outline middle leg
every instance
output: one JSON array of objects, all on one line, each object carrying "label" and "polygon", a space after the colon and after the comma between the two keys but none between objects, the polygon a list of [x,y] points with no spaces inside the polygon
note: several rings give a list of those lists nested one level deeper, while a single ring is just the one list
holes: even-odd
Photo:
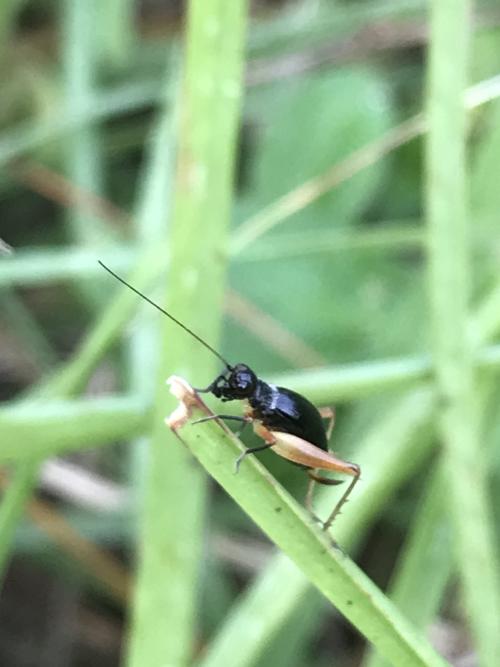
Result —
[{"label": "middle leg", "polygon": [[252,420],[248,418],[242,416],[232,415],[214,414],[208,416],[197,419],[191,422],[192,425],[197,424],[217,419],[225,420],[229,420],[248,423]]},{"label": "middle leg", "polygon": [[240,466],[245,457],[251,454],[258,452],[263,451],[272,447],[274,443],[266,443],[262,445],[251,448],[249,448],[242,452],[235,462],[235,473],[236,475],[239,471]]},{"label": "middle leg", "polygon": [[329,407],[322,407],[317,409],[318,410],[322,418],[329,420],[329,422],[326,430],[327,440],[329,441],[332,433],[335,422],[335,412],[333,408]]}]

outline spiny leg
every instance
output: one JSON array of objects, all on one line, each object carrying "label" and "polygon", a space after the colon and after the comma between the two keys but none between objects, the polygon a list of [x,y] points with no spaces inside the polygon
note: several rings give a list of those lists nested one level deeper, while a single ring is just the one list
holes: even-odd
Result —
[{"label": "spiny leg", "polygon": [[270,430],[257,420],[254,424],[254,431],[267,442],[275,445],[274,451],[279,455],[292,462],[308,469],[308,474],[317,482],[327,485],[337,485],[343,481],[319,476],[314,470],[325,470],[339,472],[355,478],[334,508],[327,520],[323,525],[324,530],[328,529],[348,497],[360,476],[360,467],[356,464],[337,458],[333,453],[327,452],[304,439],[287,432],[274,432]]},{"label": "spiny leg", "polygon": [[342,508],[360,477],[361,472],[360,468],[356,466],[357,470],[351,482],[346,490],[340,499],[335,506],[330,515],[323,525],[323,530],[327,531],[330,527]]},{"label": "spiny leg", "polygon": [[309,481],[305,503],[307,510],[310,512],[314,519],[320,523],[324,523],[315,513],[312,506],[314,489],[315,483],[330,486],[338,485],[343,483],[343,480],[329,479],[318,474],[317,469],[308,469],[307,472],[309,477]]},{"label": "spiny leg", "polygon": [[332,433],[335,422],[335,411],[330,407],[322,407],[317,409],[318,410],[322,418],[330,420],[329,421],[326,431],[327,441],[329,441]]}]

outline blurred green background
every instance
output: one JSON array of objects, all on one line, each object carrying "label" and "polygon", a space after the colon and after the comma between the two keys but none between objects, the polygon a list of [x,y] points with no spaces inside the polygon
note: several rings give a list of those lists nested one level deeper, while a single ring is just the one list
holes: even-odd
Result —
[{"label": "blurred green background", "polygon": [[[0,458],[4,495],[0,511],[0,664],[11,667],[204,665],[276,667],[381,665],[358,635],[314,589],[282,578],[272,545],[239,507],[182,452],[161,422],[172,407],[162,381],[176,371],[201,387],[218,371],[213,359],[170,323],[159,323],[160,316],[111,281],[96,262],[100,258],[181,318],[233,362],[245,361],[262,377],[302,391],[318,404],[337,403],[337,420],[332,446],[342,457],[361,462],[372,496],[347,504],[334,535],[376,583],[390,594],[452,664],[494,664],[481,631],[481,612],[457,581],[474,567],[496,572],[495,543],[462,568],[451,547],[457,539],[443,505],[444,490],[430,473],[439,460],[435,413],[439,403],[430,392],[433,313],[426,264],[425,188],[424,121],[430,7],[421,0],[272,0],[191,2],[193,31],[182,49],[187,4],[176,0],[4,0],[0,5],[0,238],[6,245],[0,251]],[[472,262],[470,334],[479,343],[494,343],[500,323],[498,294],[500,115],[500,11],[496,2],[475,2],[467,77],[471,90],[468,121],[469,252]],[[498,508],[498,350],[494,345],[479,352],[481,372],[467,395],[477,408],[481,450],[463,465],[487,465],[491,474],[484,488],[489,513]],[[258,457],[300,502],[306,485],[302,472],[268,452]],[[200,159],[200,172],[182,165],[194,155]],[[439,55],[452,72],[456,53]],[[454,172],[453,158],[442,154],[443,163]],[[210,41],[219,28],[220,53]]]}]

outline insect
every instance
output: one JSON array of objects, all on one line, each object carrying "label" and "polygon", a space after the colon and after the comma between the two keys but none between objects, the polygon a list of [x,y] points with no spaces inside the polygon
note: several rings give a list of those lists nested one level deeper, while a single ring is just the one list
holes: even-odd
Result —
[{"label": "insect", "polygon": [[[316,520],[312,505],[315,484],[330,485],[342,484],[342,480],[331,479],[322,475],[320,471],[330,471],[344,473],[354,478],[323,524],[323,529],[328,530],[359,479],[361,471],[357,464],[344,461],[328,451],[328,443],[334,424],[334,412],[329,408],[317,408],[303,396],[289,389],[268,383],[258,377],[250,367],[243,363],[232,365],[218,352],[193,331],[106,266],[103,262],[99,261],[100,265],[116,279],[169,318],[214,354],[224,365],[225,369],[206,388],[194,389],[198,393],[210,393],[223,402],[238,400],[244,403],[243,416],[219,414],[202,418],[193,423],[198,423],[214,419],[220,419],[240,422],[243,427],[251,423],[256,434],[264,441],[262,445],[246,449],[236,460],[236,472],[246,456],[268,449],[305,470],[309,478],[305,506]],[[326,428],[323,420],[329,420]]]}]

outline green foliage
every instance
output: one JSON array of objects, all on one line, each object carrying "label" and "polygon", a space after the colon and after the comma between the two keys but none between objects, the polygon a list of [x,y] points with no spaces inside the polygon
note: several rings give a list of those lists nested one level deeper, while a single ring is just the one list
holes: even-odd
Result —
[{"label": "green foliage", "polygon": [[[255,157],[254,176],[250,175],[251,196],[243,198],[242,208],[247,216],[339,162],[354,151],[384,133],[393,123],[393,115],[385,81],[375,72],[357,68],[346,68],[340,72],[305,78],[295,83],[281,83],[270,93],[264,93],[259,105],[266,109],[266,119]],[[297,257],[292,261],[286,258],[234,267],[231,276],[232,282],[238,290],[324,353],[334,349],[337,361],[347,360],[358,354],[363,342],[362,331],[366,312],[361,308],[352,308],[352,294],[359,294],[371,269],[370,261],[358,256],[337,256],[335,261],[326,255]],[[387,172],[385,163],[360,172],[287,220],[285,232],[305,230],[312,235],[324,229],[344,230],[359,225],[360,218],[370,205]],[[270,231],[267,243],[280,245],[283,229]],[[274,291],[263,290],[259,278],[263,270]],[[291,298],[276,299],[274,294],[290,294]]]},{"label": "green foliage", "polygon": [[[266,118],[255,159],[254,170],[255,176],[250,178],[252,208],[257,210],[330,167],[389,129],[395,122],[385,79],[375,71],[351,67],[337,72],[317,75],[293,82],[282,82],[273,87],[273,96],[263,94],[259,107],[265,104]],[[343,228],[354,225],[366,210],[385,172],[377,165],[358,174],[331,191],[287,221],[287,231],[299,231],[305,227],[315,230],[322,228]]]},{"label": "green foliage", "polygon": [[[494,342],[500,327],[497,221],[498,216],[499,94],[494,80],[481,108],[466,116],[462,99],[467,80],[479,81],[498,74],[498,28],[479,22],[468,50],[464,46],[471,29],[465,0],[433,0],[428,66],[418,45],[408,50],[398,42],[403,19],[416,30],[424,19],[425,2],[303,2],[255,16],[245,38],[246,1],[191,0],[182,50],[169,17],[134,13],[131,1],[10,2],[0,8],[2,108],[0,112],[0,177],[1,236],[15,251],[0,254],[0,303],[6,320],[4,402],[0,412],[0,460],[13,475],[0,507],[0,567],[4,577],[10,556],[26,548],[42,567],[57,569],[59,545],[50,550],[23,517],[45,457],[95,449],[93,462],[128,490],[134,504],[104,519],[91,512],[66,512],[74,528],[98,543],[111,533],[126,551],[137,549],[135,587],[130,602],[127,659],[131,667],[192,664],[198,667],[357,664],[346,642],[333,640],[331,605],[351,621],[377,652],[366,656],[366,665],[444,665],[423,636],[438,614],[462,615],[469,622],[481,665],[495,665],[498,637],[497,528],[491,518],[499,493],[490,497],[484,459],[490,462],[494,480],[500,476],[497,371],[500,355]],[[96,261],[100,258],[202,335],[232,362],[247,361],[263,377],[301,392],[318,404],[339,403],[334,450],[362,465],[363,478],[332,531],[345,553],[332,547],[292,496],[303,496],[303,473],[269,453],[246,461],[237,477],[232,470],[240,443],[213,423],[180,432],[188,450],[167,430],[163,418],[175,405],[163,382],[174,372],[203,387],[217,372],[217,360],[168,320],[159,331],[157,314],[103,273]],[[281,548],[242,583],[240,546],[267,548],[256,526]],[[18,40],[27,17],[38,27],[50,26],[51,49],[30,37],[22,49]],[[346,554],[358,557],[377,582],[392,580],[388,590],[398,609]],[[318,494],[318,513],[326,515],[339,491]],[[76,562],[64,575],[85,588],[88,581]],[[211,492],[202,467],[230,494]],[[298,348],[325,367],[305,369]],[[396,125],[431,105],[427,119]],[[397,568],[393,563],[394,538],[404,546]],[[106,445],[131,440],[123,455]],[[243,60],[249,85],[241,102]],[[423,224],[422,187],[431,225]],[[460,595],[447,586],[458,573]],[[243,301],[224,299],[227,286]]]}]

